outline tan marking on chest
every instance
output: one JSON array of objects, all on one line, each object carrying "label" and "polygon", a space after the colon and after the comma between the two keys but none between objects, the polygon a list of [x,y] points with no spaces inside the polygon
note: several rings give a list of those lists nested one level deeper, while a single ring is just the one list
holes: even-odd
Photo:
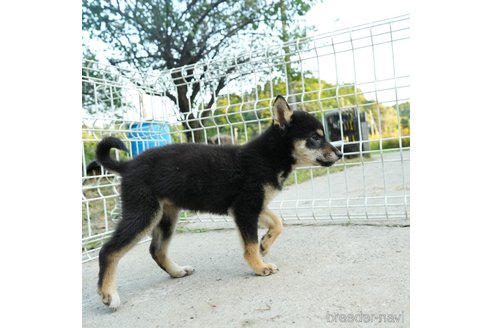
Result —
[{"label": "tan marking on chest", "polygon": [[265,184],[267,185],[264,185],[264,193],[263,208],[267,208],[268,205],[273,198],[278,194],[279,190],[269,184]]}]

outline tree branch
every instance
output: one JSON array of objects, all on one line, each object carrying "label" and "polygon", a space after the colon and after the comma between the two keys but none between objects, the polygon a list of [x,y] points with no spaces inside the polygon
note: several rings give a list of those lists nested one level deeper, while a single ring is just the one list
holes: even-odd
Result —
[{"label": "tree branch", "polygon": [[[213,46],[209,48],[207,47],[207,43],[204,43],[203,47],[199,49],[198,53],[193,57],[197,58],[201,58],[204,54],[205,52],[212,53],[213,51],[214,55],[211,57],[213,58],[223,44],[224,43],[229,39],[240,31],[247,26],[256,22],[261,22],[250,19],[249,19],[245,21],[240,25],[236,26],[237,27],[232,30],[231,30],[226,34],[224,35],[220,41]],[[208,37],[209,38],[213,35],[228,29],[224,27],[224,29],[210,33]]]},{"label": "tree branch", "polygon": [[200,89],[200,80],[202,80],[205,76],[205,74],[208,69],[208,65],[204,65],[204,70],[199,79],[196,83],[193,84],[192,89],[192,93],[190,97],[191,102],[194,103],[194,101]]},{"label": "tree branch", "polygon": [[[201,24],[209,14],[210,12],[216,8],[222,3],[226,2],[228,0],[220,0],[216,2],[211,4],[209,8],[199,17],[197,21],[194,22],[194,25],[192,29],[188,35],[183,45],[183,49],[182,53],[187,53],[187,52],[191,54],[191,44],[193,39],[194,39],[197,32],[201,25]],[[183,65],[188,64],[193,62],[189,61],[191,62],[183,62],[183,60],[181,60],[181,64]],[[191,57],[195,59],[196,56]]]},{"label": "tree branch", "polygon": [[[215,89],[212,94],[210,100],[206,106],[205,109],[210,109],[215,102],[215,100],[219,93],[226,85],[226,79],[236,68],[236,66],[230,66],[226,71],[220,78],[216,88]],[[249,59],[246,59],[238,61],[238,64],[242,64],[249,61]],[[244,74],[240,76],[243,76],[247,74]]]}]

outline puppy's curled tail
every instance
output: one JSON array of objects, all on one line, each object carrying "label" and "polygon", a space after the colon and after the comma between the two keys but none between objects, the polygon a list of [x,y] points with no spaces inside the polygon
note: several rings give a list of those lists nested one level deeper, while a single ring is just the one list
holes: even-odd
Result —
[{"label": "puppy's curled tail", "polygon": [[121,174],[125,169],[127,163],[124,161],[116,161],[110,157],[110,148],[116,148],[128,152],[128,150],[124,143],[120,139],[113,137],[105,137],[102,141],[98,143],[96,150],[96,156],[97,160],[102,166],[111,171],[114,171]]}]

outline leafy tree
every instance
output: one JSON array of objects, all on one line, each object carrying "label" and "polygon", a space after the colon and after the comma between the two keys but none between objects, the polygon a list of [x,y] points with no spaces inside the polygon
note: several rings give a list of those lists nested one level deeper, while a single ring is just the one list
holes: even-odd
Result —
[{"label": "leafy tree", "polygon": [[[410,104],[409,102],[406,102],[399,104],[399,110],[400,114],[401,126],[403,129],[409,129],[410,127]],[[397,105],[393,106],[395,109],[396,111],[396,106]]]},{"label": "leafy tree", "polygon": [[[141,70],[157,70],[172,69],[184,66],[184,69],[173,70],[172,75],[176,91],[164,90],[161,96],[166,96],[174,102],[183,114],[190,113],[200,93],[208,92],[210,100],[205,104],[204,109],[211,108],[220,92],[227,85],[236,67],[223,67],[218,79],[212,86],[206,86],[203,82],[209,68],[205,63],[198,72],[195,66],[186,66],[214,59],[221,55],[227,55],[235,51],[260,47],[265,47],[265,43],[257,40],[268,40],[265,36],[275,36],[275,25],[280,18],[289,20],[306,13],[314,1],[284,0],[285,10],[281,13],[277,0],[246,0],[242,1],[208,0],[175,1],[169,0],[121,1],[115,0],[83,0],[82,20],[83,30],[89,32],[91,38],[101,39],[115,52],[109,60],[113,65],[125,64]],[[194,136],[188,132],[188,140],[202,141],[203,137],[199,134]],[[199,121],[188,122],[192,128],[199,128]],[[258,37],[259,33],[263,34],[263,39]]]}]

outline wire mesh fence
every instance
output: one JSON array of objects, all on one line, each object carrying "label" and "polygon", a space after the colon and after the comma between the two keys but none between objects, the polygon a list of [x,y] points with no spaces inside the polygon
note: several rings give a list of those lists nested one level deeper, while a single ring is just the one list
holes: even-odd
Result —
[{"label": "wire mesh fence", "polygon": [[[165,71],[140,72],[90,61],[83,61],[82,80],[83,117],[82,122],[82,243],[83,261],[90,260],[113,230],[120,216],[119,178],[101,168],[95,161],[95,149],[97,142],[107,135],[118,136],[128,145],[129,153],[114,153],[116,157],[122,159],[134,157],[148,148],[186,142],[222,144],[244,144],[262,132],[271,124],[271,102],[278,94],[285,95],[293,108],[310,112],[321,120],[330,141],[344,153],[344,159],[329,168],[309,167],[297,168],[285,182],[283,191],[270,203],[270,208],[277,211],[286,223],[307,222],[386,224],[407,224],[409,220],[410,101],[409,92],[409,16],[405,15],[295,41],[281,45],[232,57],[225,57]],[[183,211],[180,218],[187,222],[231,222],[231,217]]]}]

